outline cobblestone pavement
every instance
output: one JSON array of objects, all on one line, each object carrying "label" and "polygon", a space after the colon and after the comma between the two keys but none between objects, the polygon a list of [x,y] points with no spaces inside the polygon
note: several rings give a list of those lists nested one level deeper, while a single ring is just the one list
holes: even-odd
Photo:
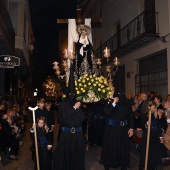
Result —
[{"label": "cobblestone pavement", "polygon": [[[4,170],[34,170],[34,163],[31,158],[31,150],[30,152],[31,140],[29,134],[29,130],[32,125],[31,123],[28,123],[26,127],[26,130],[25,135],[23,141],[23,143],[20,147],[20,149],[17,161],[13,160],[12,161],[8,159],[6,155],[2,151],[1,153],[3,160],[2,162],[4,166]],[[86,170],[104,170],[103,165],[99,164],[100,155],[101,151],[101,147],[99,146],[92,146],[94,147],[89,147],[89,149],[90,150],[86,151]],[[138,170],[139,155],[136,148],[134,143],[131,143],[131,152],[130,156],[131,162],[131,168],[127,169],[130,170]],[[170,170],[170,166],[166,166],[168,167],[158,167],[157,170],[161,170],[162,169],[166,170]],[[58,131],[57,130],[59,128],[54,128],[56,129],[55,133],[54,134],[54,139],[57,139],[57,135]],[[112,168],[110,168],[110,170],[115,170]],[[56,127],[58,127],[57,124]],[[56,141],[53,142],[56,143]]]}]

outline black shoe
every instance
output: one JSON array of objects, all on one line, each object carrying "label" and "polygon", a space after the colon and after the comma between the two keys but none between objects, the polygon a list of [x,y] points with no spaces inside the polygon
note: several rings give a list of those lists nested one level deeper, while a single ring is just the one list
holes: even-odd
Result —
[{"label": "black shoe", "polygon": [[117,167],[115,166],[113,166],[113,169],[117,169]]}]

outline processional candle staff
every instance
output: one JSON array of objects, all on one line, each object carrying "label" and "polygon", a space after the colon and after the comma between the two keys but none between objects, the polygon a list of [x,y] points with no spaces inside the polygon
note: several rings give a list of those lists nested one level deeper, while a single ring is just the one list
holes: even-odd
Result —
[{"label": "processional candle staff", "polygon": [[28,109],[32,111],[33,113],[33,124],[35,125],[34,128],[34,135],[35,143],[36,155],[37,169],[38,170],[40,170],[39,161],[38,148],[37,138],[36,127],[35,114],[35,110],[39,109],[38,108],[38,106],[34,107],[36,108],[29,107]]},{"label": "processional candle staff", "polygon": [[[148,156],[149,150],[150,136],[151,124],[149,124],[147,130],[147,135],[146,148],[145,161],[145,166],[144,170],[145,170],[149,169],[147,168],[148,162]],[[152,114],[150,109],[149,111],[149,115],[148,122],[151,122],[151,114]]]}]

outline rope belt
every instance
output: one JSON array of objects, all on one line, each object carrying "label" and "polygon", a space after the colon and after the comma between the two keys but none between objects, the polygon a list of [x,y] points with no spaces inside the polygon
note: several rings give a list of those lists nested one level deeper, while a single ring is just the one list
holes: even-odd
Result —
[{"label": "rope belt", "polygon": [[61,127],[62,131],[65,132],[72,132],[70,133],[82,132],[82,126],[78,127],[75,127],[77,128],[73,127],[69,128],[65,127]]},{"label": "rope belt", "polygon": [[106,124],[113,126],[127,126],[128,125],[128,121],[127,120],[121,121],[110,119],[109,118],[106,122]]}]

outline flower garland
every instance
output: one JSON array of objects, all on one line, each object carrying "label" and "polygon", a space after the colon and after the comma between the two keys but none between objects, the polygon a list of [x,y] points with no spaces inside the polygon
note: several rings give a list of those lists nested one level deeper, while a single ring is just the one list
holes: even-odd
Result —
[{"label": "flower garland", "polygon": [[110,88],[106,78],[102,77],[104,76],[99,76],[99,77],[94,74],[95,75],[91,75],[85,74],[84,76],[80,77],[79,78],[76,82],[75,80],[75,87],[77,96],[77,100],[79,100],[86,103],[92,102],[96,102],[102,99],[106,99],[113,95],[113,90]]}]

